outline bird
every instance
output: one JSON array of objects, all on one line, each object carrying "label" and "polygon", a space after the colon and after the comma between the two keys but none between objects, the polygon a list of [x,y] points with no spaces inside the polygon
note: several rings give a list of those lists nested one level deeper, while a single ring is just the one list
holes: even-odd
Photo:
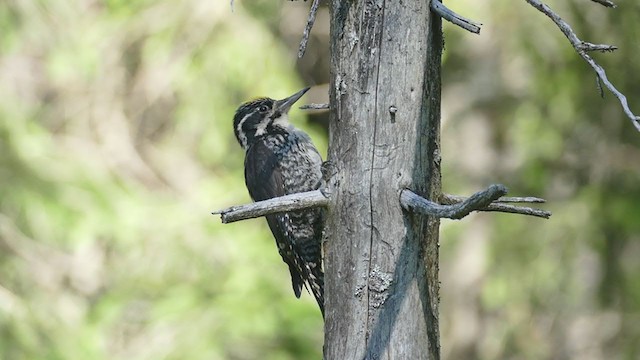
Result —
[{"label": "bird", "polygon": [[[307,87],[284,99],[276,100],[266,97],[258,98],[244,103],[235,111],[233,127],[236,138],[245,152],[244,169],[246,187],[253,201],[260,201],[291,194],[315,190],[322,186],[322,157],[312,142],[308,134],[290,124],[288,120],[288,113],[291,108],[310,88]],[[324,319],[324,275],[322,265],[322,236],[324,225],[324,210],[320,208],[309,209],[266,215],[268,225],[275,239],[279,253],[289,270],[295,297],[300,298],[303,286],[314,295]]]}]

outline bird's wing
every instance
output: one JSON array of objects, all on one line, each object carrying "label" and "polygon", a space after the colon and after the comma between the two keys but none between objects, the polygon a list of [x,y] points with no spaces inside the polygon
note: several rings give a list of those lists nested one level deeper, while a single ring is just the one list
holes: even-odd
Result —
[{"label": "bird's wing", "polygon": [[247,187],[251,196],[254,201],[260,201],[285,195],[283,177],[278,165],[278,159],[271,149],[260,141],[250,147],[247,151],[245,159],[245,179]]},{"label": "bird's wing", "polygon": [[[283,176],[278,165],[278,157],[262,142],[256,142],[247,152],[245,160],[245,181],[250,194],[255,202],[285,195]],[[295,295],[299,298],[304,284],[305,275],[308,271],[299,255],[299,251],[296,246],[291,240],[295,237],[289,232],[291,228],[289,215],[285,213],[266,216],[269,227],[275,238],[278,246],[278,250],[285,263],[288,265],[292,280],[292,284]]]}]

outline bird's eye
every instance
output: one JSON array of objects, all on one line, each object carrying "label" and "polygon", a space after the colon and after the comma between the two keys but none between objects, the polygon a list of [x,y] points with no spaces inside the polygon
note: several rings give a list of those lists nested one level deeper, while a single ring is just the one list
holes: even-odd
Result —
[{"label": "bird's eye", "polygon": [[259,107],[259,111],[262,113],[264,113],[268,112],[269,108],[265,105],[263,105]]}]

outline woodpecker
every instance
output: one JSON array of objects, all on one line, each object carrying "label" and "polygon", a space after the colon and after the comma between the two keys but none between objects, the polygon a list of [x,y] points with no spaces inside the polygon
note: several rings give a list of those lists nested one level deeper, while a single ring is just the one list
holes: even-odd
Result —
[{"label": "woodpecker", "polygon": [[[310,88],[306,88],[282,100],[274,100],[270,98],[259,98],[242,104],[237,110],[234,117],[234,130],[236,138],[245,152],[245,181],[249,194],[254,201],[260,201],[280,196],[319,189],[322,181],[322,158],[307,134],[291,125],[288,120],[288,113],[293,104],[303,96]],[[303,285],[313,294],[324,318],[324,276],[322,268],[322,256],[321,241],[324,222],[324,213],[322,209],[314,208],[306,210],[295,211],[265,216],[269,227],[275,239],[280,256],[288,266],[295,295],[299,299]]]}]

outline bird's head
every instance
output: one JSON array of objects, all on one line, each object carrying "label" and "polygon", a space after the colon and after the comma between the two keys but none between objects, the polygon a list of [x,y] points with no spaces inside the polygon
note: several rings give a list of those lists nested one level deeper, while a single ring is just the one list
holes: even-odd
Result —
[{"label": "bird's head", "polygon": [[280,100],[276,100],[269,98],[259,98],[242,104],[237,110],[234,117],[234,130],[237,140],[244,149],[248,149],[257,138],[266,134],[273,129],[277,127],[285,128],[289,126],[288,119],[288,113],[293,104],[307,92],[310,88],[306,88],[286,98]]}]

